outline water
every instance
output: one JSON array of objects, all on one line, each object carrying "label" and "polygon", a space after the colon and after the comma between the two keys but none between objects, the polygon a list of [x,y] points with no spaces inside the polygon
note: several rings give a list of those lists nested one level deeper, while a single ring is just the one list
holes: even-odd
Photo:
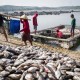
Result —
[{"label": "water", "polygon": [[[73,13],[65,13],[58,15],[39,15],[37,21],[38,19],[38,25],[37,29],[40,30],[42,30],[48,28],[57,26],[62,25],[71,25],[71,19],[70,15],[73,14],[74,14],[74,15],[76,19],[76,26],[80,26],[80,12],[75,12]],[[31,32],[34,31],[32,21],[32,17],[34,16],[28,16],[29,19],[31,19],[31,21],[29,21],[30,28]],[[80,46],[79,46],[75,49],[78,50],[80,49]],[[20,35],[17,36],[20,37]]]},{"label": "water", "polygon": [[[72,13],[64,13],[66,14],[54,15],[39,15],[37,21],[38,19],[38,30],[40,30],[48,28],[57,26],[62,24],[63,25],[71,25],[71,20],[70,16]],[[75,16],[76,20],[76,25],[79,26],[80,26],[80,13],[78,12],[76,12],[72,14],[76,15]],[[29,21],[30,26],[30,30],[33,31],[32,18],[32,16],[28,16],[29,19],[30,17],[31,21]]]}]

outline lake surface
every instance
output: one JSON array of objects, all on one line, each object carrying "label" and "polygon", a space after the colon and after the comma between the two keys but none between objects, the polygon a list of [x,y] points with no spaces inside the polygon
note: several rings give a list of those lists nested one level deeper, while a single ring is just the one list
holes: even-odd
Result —
[{"label": "lake surface", "polygon": [[[37,29],[40,30],[46,29],[47,28],[54,27],[60,25],[71,25],[71,19],[70,15],[73,14],[74,14],[74,15],[76,19],[76,26],[80,26],[80,12],[75,12],[73,13],[65,13],[58,15],[39,15],[37,19],[38,21],[38,25]],[[32,31],[34,31],[32,21],[32,17],[34,16],[28,16],[29,19],[31,19],[31,21],[29,21],[30,29]],[[79,45],[76,49],[76,50],[80,50],[80,46]],[[20,37],[19,34],[18,37]]]},{"label": "lake surface", "polygon": [[[40,30],[48,28],[53,27],[60,25],[71,25],[71,20],[70,16],[72,13],[66,13],[64,14],[65,13],[58,15],[39,15],[37,21],[38,19],[38,30]],[[73,13],[75,17],[76,19],[76,25],[79,26],[80,26],[80,12],[75,12]],[[31,19],[31,21],[29,21],[31,31],[33,31],[32,18],[34,16],[29,16],[27,17]]]}]

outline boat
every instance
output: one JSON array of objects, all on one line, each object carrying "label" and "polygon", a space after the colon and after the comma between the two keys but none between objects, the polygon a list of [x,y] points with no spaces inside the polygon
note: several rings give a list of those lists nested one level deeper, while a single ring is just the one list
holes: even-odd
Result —
[{"label": "boat", "polygon": [[[79,40],[80,36],[80,28],[76,27],[75,29],[75,33],[73,37],[72,37],[70,32],[71,28],[71,26],[69,25],[60,25],[58,26],[49,28],[42,30],[37,31],[37,33],[36,34],[32,33],[31,34],[32,39],[35,41],[39,41],[43,43],[47,43],[51,41],[52,41],[57,44],[59,44],[57,45],[63,48],[70,49],[70,48],[75,46],[73,45],[76,45],[78,40]],[[57,38],[56,35],[57,32],[56,31],[58,28],[63,34],[63,38]],[[54,44],[53,43],[53,45],[54,45]]]}]

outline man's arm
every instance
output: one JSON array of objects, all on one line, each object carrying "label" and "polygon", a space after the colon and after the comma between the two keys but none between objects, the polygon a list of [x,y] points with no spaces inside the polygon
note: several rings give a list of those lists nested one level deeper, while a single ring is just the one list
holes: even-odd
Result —
[{"label": "man's arm", "polygon": [[6,18],[2,16],[3,20],[8,21],[8,19],[6,19]]}]

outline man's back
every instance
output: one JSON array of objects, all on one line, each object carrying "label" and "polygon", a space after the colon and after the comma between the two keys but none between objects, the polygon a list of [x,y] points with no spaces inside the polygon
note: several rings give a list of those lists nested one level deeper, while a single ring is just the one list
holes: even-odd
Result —
[{"label": "man's back", "polygon": [[62,38],[63,36],[63,34],[60,30],[58,33],[57,31],[57,36],[58,38]]},{"label": "man's back", "polygon": [[76,20],[77,19],[73,18],[71,24],[74,29],[76,25]]}]

